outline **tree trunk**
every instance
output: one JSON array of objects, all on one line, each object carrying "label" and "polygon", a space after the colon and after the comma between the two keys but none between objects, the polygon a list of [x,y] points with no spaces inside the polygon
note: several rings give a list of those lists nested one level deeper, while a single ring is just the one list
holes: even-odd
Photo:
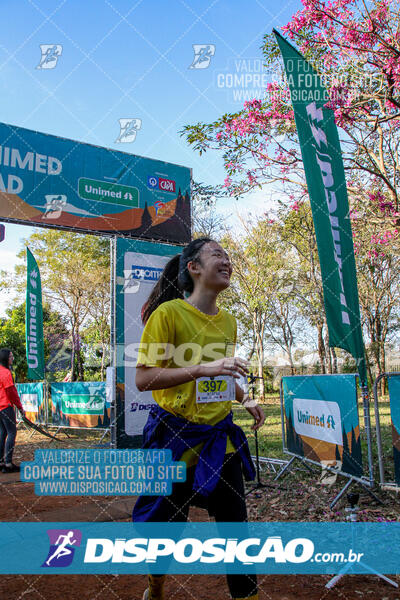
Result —
[{"label": "tree trunk", "polygon": [[326,373],[325,364],[325,357],[326,359],[325,351],[325,347],[323,337],[323,325],[324,324],[320,323],[317,325],[318,335],[318,351],[321,368],[321,373],[324,374]]},{"label": "tree trunk", "polygon": [[263,373],[264,359],[264,348],[262,342],[262,340],[259,340],[259,348],[257,353],[258,357],[258,374],[260,385],[260,395],[261,399],[264,399],[265,389]]},{"label": "tree trunk", "polygon": [[[382,339],[382,325],[381,320],[378,314],[375,319],[375,353],[377,365],[376,374],[378,376],[384,373],[385,365],[384,343]],[[383,395],[385,391],[385,379],[383,378],[380,383],[380,393]]]},{"label": "tree trunk", "polygon": [[332,372],[333,374],[337,374],[338,373],[337,362],[337,356],[334,347],[331,347],[330,350],[332,358]]},{"label": "tree trunk", "polygon": [[101,380],[104,381],[105,364],[106,346],[106,345],[103,341],[102,346],[101,367],[100,369],[101,375]]},{"label": "tree trunk", "polygon": [[75,330],[73,326],[71,333],[71,342],[72,340],[71,349],[71,362],[70,366],[71,370],[71,377],[70,381],[72,382],[76,381],[75,357],[76,353],[75,352]]},{"label": "tree trunk", "polygon": [[260,399],[263,400],[265,396],[265,385],[263,373],[263,362],[259,365],[259,369],[258,376],[260,377],[259,382],[260,380]]},{"label": "tree trunk", "polygon": [[369,353],[365,352],[366,358],[366,363],[368,375],[371,382],[372,383],[374,379],[373,376],[371,365],[368,354]]},{"label": "tree trunk", "polygon": [[325,346],[325,353],[327,365],[328,373],[331,374],[333,373],[332,356],[330,351],[329,342],[329,335],[328,330],[326,325]]},{"label": "tree trunk", "polygon": [[289,355],[289,359],[290,365],[291,375],[295,375],[295,367],[293,361],[292,355],[290,351],[288,354]]},{"label": "tree trunk", "polygon": [[260,383],[260,394],[261,398],[264,398],[265,389],[264,382],[263,374],[264,358],[264,352],[263,337],[260,331],[257,321],[257,316],[256,312],[253,316],[253,326],[256,339],[256,349],[258,364],[257,370]]},{"label": "tree trunk", "polygon": [[[379,346],[381,370],[382,374],[386,372],[386,357],[384,340],[382,339],[381,338]],[[380,383],[381,387],[381,393],[383,396],[386,392],[386,387],[387,379],[383,377]]]},{"label": "tree trunk", "polygon": [[84,374],[82,357],[80,343],[80,337],[79,332],[78,330],[76,337],[76,346],[77,370],[78,380],[80,381],[84,381]]}]

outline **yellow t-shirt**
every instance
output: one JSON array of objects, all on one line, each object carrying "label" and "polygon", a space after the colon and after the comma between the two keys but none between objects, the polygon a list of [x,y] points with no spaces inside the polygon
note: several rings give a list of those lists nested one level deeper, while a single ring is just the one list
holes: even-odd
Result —
[{"label": "yellow t-shirt", "polygon": [[[236,342],[237,328],[235,318],[221,308],[217,315],[207,315],[180,298],[162,304],[152,313],[143,331],[138,356],[137,366],[171,368],[184,367],[220,359],[226,356],[233,356]],[[231,409],[231,401],[210,402],[202,404],[196,404],[196,384],[194,380],[184,384],[152,392],[154,400],[166,411],[195,423],[214,425],[228,415]],[[227,452],[234,452],[234,447],[228,438]],[[186,451],[181,459],[185,459]]]}]

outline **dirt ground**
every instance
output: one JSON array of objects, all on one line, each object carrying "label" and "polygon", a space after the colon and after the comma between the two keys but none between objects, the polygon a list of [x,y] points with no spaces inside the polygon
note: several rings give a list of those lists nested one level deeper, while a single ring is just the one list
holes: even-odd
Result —
[{"label": "dirt ground", "polygon": [[[135,498],[111,497],[104,498],[58,497],[40,497],[35,495],[33,484],[19,482],[19,474],[0,474],[0,521],[7,521],[129,521]],[[264,489],[252,491],[248,496],[249,521],[340,521],[344,519],[345,501],[337,504],[332,512],[328,506],[343,485],[343,480],[332,487],[322,486],[318,483],[318,474],[313,476],[303,471],[299,471],[278,482],[273,482],[274,473],[262,472],[262,481],[268,485]],[[140,600],[146,585],[146,577],[142,575],[98,575],[3,575],[0,579],[0,600]],[[324,587],[331,577],[327,575],[300,576],[286,575],[268,575],[259,577],[259,600],[320,600],[324,599],[357,600],[361,598],[385,600],[400,600],[400,589],[396,589],[374,576],[354,575],[344,576],[331,591]],[[165,600],[224,600],[229,598],[225,578],[221,576],[187,575],[172,576],[167,579]],[[384,504],[380,505],[366,493],[361,493],[359,520],[368,521],[400,521],[400,500],[395,494],[378,492]],[[46,438],[37,434],[31,439],[25,431],[19,431],[14,459],[17,463],[34,459],[34,450],[39,448],[58,447],[58,443],[52,443]],[[190,512],[190,519],[194,521],[208,521],[208,513],[194,507]],[[64,447],[76,447],[91,446],[94,442],[77,444],[72,438]],[[76,507],[79,503],[79,519],[76,513]],[[391,577],[400,584],[400,577]]]}]

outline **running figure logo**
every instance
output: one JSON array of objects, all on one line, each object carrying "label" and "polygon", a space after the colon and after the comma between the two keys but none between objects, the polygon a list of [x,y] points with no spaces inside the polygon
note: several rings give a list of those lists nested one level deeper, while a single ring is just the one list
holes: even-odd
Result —
[{"label": "running figure logo", "polygon": [[203,69],[207,68],[210,64],[211,59],[215,53],[215,45],[211,44],[193,44],[194,56],[193,63],[188,67],[191,69]]},{"label": "running figure logo", "polygon": [[49,537],[50,545],[48,555],[41,567],[54,567],[56,568],[69,566],[72,562],[75,552],[75,548],[80,546],[82,537],[82,534],[80,530],[65,530],[56,529],[52,530],[48,530],[47,533]]},{"label": "running figure logo", "polygon": [[42,55],[39,63],[36,68],[39,69],[52,69],[56,67],[58,59],[61,55],[62,51],[62,45],[55,45],[42,44],[40,47]]},{"label": "running figure logo", "polygon": [[124,287],[121,291],[121,293],[128,293],[132,294],[138,292],[140,288],[140,281],[133,278],[133,271],[129,269],[124,271],[124,278],[117,278],[117,283],[120,283],[119,279],[121,279]]},{"label": "running figure logo", "polygon": [[56,219],[60,217],[65,206],[67,202],[67,197],[64,195],[58,194],[60,195],[45,195],[46,203],[46,207],[45,211],[42,216],[43,219]]},{"label": "running figure logo", "polygon": [[120,129],[120,133],[118,137],[115,141],[115,143],[129,143],[133,142],[136,138],[137,132],[141,127],[142,122],[141,119],[135,118],[129,118],[131,119],[124,118],[119,119]]}]

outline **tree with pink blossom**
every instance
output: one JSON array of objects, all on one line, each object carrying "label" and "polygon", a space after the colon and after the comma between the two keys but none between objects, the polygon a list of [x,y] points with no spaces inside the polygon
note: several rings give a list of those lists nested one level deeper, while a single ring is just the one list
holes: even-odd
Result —
[{"label": "tree with pink blossom", "polygon": [[[400,14],[399,1],[375,0],[367,4],[354,0],[302,0],[304,6],[281,31],[295,44],[320,75],[329,92],[330,100],[325,107],[334,111],[340,135],[351,205],[361,206],[366,218],[376,224],[385,243],[390,246],[397,237],[400,226],[399,185],[400,171],[399,143],[400,113],[400,29],[398,25]],[[190,144],[201,154],[211,148],[222,152],[226,173],[225,186],[233,196],[239,197],[256,188],[273,187],[291,201],[287,207],[294,209],[308,197],[293,111],[276,41],[272,34],[266,34],[264,41],[263,51],[265,62],[273,74],[264,98],[247,101],[238,113],[224,115],[211,124],[200,123],[186,126],[182,133]]]}]

